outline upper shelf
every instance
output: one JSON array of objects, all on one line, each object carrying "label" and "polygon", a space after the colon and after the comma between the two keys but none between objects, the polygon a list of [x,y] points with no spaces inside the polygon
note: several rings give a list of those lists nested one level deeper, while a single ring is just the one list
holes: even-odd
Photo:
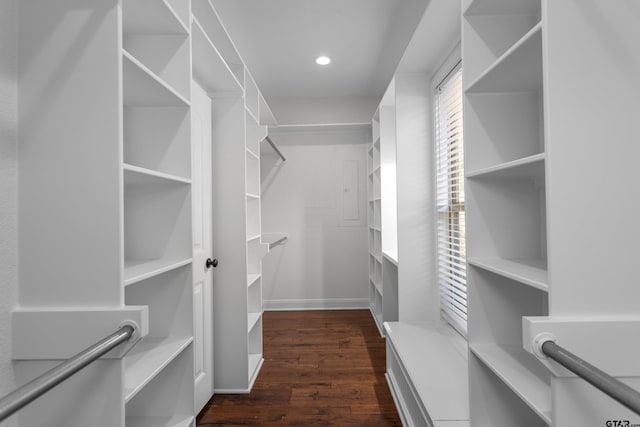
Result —
[{"label": "upper shelf", "polygon": [[189,31],[184,22],[170,3],[166,0],[128,0],[122,2],[123,30],[125,34],[181,34],[188,35]]},{"label": "upper shelf", "polygon": [[122,51],[123,61],[124,99],[124,106],[151,106],[155,107],[164,106],[189,106],[189,102],[185,98],[129,53],[125,50]]},{"label": "upper shelf", "polygon": [[[201,28],[215,47],[217,51],[237,79],[241,87],[244,87],[244,64],[235,46],[227,32],[210,0],[192,0],[192,10],[193,16],[201,26]],[[194,59],[198,56],[194,53]]]},{"label": "upper shelf", "polygon": [[542,89],[542,25],[540,21],[527,33],[483,72],[477,79],[469,84],[464,92],[468,93],[505,92],[517,92],[536,91]]},{"label": "upper shelf", "polygon": [[209,92],[218,92],[241,91],[243,87],[201,25],[197,18],[193,17],[192,23],[193,73],[194,78],[203,88]]}]

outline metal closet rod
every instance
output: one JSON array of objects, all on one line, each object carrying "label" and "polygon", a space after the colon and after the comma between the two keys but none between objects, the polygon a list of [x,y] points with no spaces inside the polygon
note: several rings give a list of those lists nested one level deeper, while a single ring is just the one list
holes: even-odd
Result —
[{"label": "metal closet rod", "polygon": [[283,237],[269,244],[269,249],[273,249],[272,248],[281,244],[287,240],[289,238],[286,236]]},{"label": "metal closet rod", "polygon": [[269,136],[266,136],[265,139],[282,159],[284,161],[286,161],[286,159],[284,156],[274,143]]},{"label": "metal closet rod", "polygon": [[582,378],[609,396],[636,413],[640,415],[640,392],[639,392],[582,359],[558,345],[554,341],[548,340],[541,345],[542,352],[547,356]]},{"label": "metal closet rod", "polygon": [[114,333],[55,367],[0,399],[0,422],[21,409],[42,395],[67,379],[120,344],[128,340],[134,333],[135,329],[131,325],[126,325],[121,327],[118,331]]}]

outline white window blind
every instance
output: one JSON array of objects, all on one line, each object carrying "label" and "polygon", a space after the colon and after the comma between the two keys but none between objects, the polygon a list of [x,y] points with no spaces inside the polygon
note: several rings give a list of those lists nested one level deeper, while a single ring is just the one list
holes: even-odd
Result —
[{"label": "white window blind", "polygon": [[464,154],[463,147],[462,71],[459,63],[437,88],[436,99],[437,186],[438,236],[438,269],[441,313],[446,320],[466,336],[467,324],[466,252],[465,241]]}]

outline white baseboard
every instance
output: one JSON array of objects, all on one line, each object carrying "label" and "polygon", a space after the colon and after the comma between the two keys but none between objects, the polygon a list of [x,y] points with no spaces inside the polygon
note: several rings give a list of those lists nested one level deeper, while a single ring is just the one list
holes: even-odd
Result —
[{"label": "white baseboard", "polygon": [[353,299],[291,299],[269,300],[263,301],[263,307],[265,311],[282,311],[305,310],[331,310],[354,309],[369,309],[369,298],[363,298],[359,299],[355,298]]}]

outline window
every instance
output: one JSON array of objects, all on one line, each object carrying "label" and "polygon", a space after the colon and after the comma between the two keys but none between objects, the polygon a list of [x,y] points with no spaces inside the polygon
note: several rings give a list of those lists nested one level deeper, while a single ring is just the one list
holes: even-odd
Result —
[{"label": "window", "polygon": [[460,64],[458,64],[436,89],[436,109],[437,178],[438,248],[438,276],[440,296],[440,305],[442,316],[465,336],[467,325],[466,253],[465,242],[464,156],[463,143],[462,71]]}]

